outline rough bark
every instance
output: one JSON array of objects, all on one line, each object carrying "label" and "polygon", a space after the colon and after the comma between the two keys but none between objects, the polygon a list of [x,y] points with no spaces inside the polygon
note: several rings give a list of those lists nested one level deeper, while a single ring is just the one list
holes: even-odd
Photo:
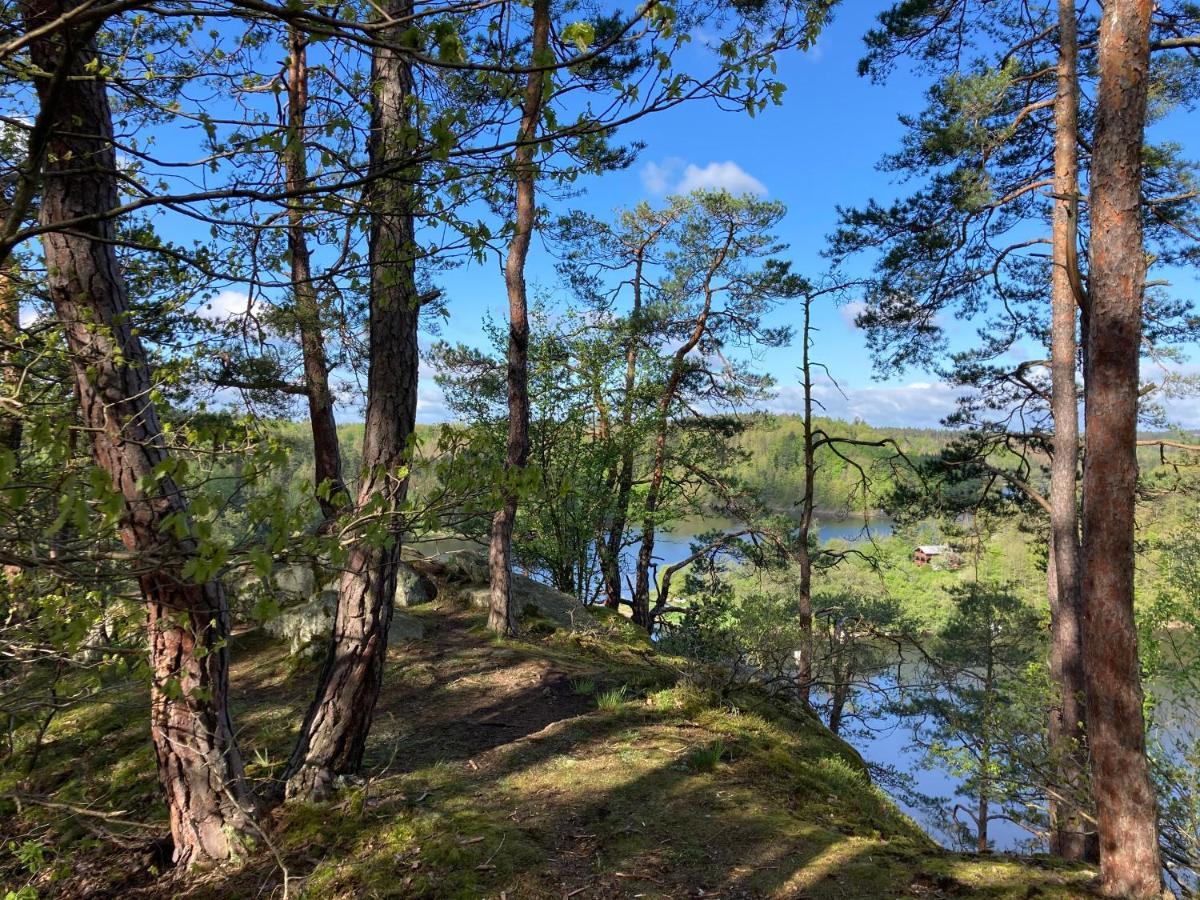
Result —
[{"label": "rough bark", "polygon": [[1161,887],[1156,804],[1145,751],[1143,704],[1133,612],[1136,442],[1142,298],[1146,271],[1140,216],[1141,161],[1147,101],[1151,0],[1110,0],[1105,4],[1100,33],[1096,131],[1092,156],[1090,274],[1083,495],[1083,544],[1084,662],[1087,690],[1087,717],[1093,791],[1099,822],[1102,888],[1107,897],[1158,897]]},{"label": "rough bark", "polygon": [[[340,585],[332,639],[319,684],[286,773],[287,797],[314,799],[329,795],[339,777],[359,770],[382,681],[400,557],[402,523],[397,513],[407,490],[408,447],[415,425],[419,359],[417,341],[419,298],[416,282],[413,201],[410,182],[402,175],[377,175],[392,168],[411,150],[410,104],[415,85],[407,59],[390,41],[374,49],[371,76],[374,92],[369,150],[371,178],[366,205],[369,212],[369,362],[362,473],[355,505],[362,515],[384,520],[386,535],[384,543],[361,535],[351,547]],[[397,3],[388,12],[401,20],[411,13],[410,3]]]},{"label": "rough bark", "polygon": [[[12,387],[19,380],[16,349],[20,336],[19,276],[15,265],[10,261],[0,261],[0,398],[10,398]],[[9,450],[16,454],[20,448],[23,430],[21,416],[6,412],[0,407],[0,448]]]},{"label": "rough bark", "polygon": [[1087,822],[1079,799],[1086,797],[1086,740],[1083,703],[1085,688],[1083,667],[1077,490],[1079,426],[1078,421],[1076,311],[1077,262],[1073,249],[1077,239],[1078,179],[1078,123],[1077,26],[1074,0],[1059,0],[1059,49],[1055,108],[1054,189],[1051,349],[1051,408],[1054,430],[1049,492],[1051,572],[1053,583],[1048,591],[1051,615],[1050,671],[1059,697],[1049,719],[1049,736],[1056,758],[1056,795],[1050,802],[1050,852],[1069,860],[1096,860],[1099,852],[1093,829]]},{"label": "rough bark", "polygon": [[[519,139],[515,152],[516,202],[514,230],[505,264],[505,279],[509,305],[509,338],[507,351],[508,431],[501,507],[493,517],[490,536],[489,559],[491,597],[488,627],[496,633],[511,635],[517,632],[517,612],[511,598],[512,562],[512,535],[519,501],[512,477],[526,466],[529,450],[530,400],[528,390],[528,355],[529,329],[525,266],[535,224],[536,138],[544,97],[545,73],[536,69],[529,73],[523,101]],[[532,65],[540,65],[548,51],[550,24],[549,0],[535,0],[533,7]]]},{"label": "rough bark", "polygon": [[[170,475],[162,475],[168,456],[156,411],[149,398],[153,382],[147,356],[130,323],[127,291],[113,247],[114,222],[96,219],[67,231],[48,231],[42,237],[47,289],[65,331],[84,426],[90,430],[94,462],[107,473],[126,504],[120,528],[124,545],[154,567],[138,580],[147,609],[151,686],[151,732],[161,784],[168,807],[176,863],[189,865],[229,859],[250,822],[252,806],[227,706],[227,641],[230,617],[222,584],[215,580],[197,584],[183,574],[196,552],[184,496]],[[67,65],[71,74],[54,98],[42,183],[40,219],[43,226],[102,213],[118,206],[118,185],[110,108],[104,82],[89,74],[88,63],[97,58],[93,35],[67,28],[40,35],[30,46],[32,61],[46,76],[35,79],[40,99],[46,104],[54,71]],[[23,11],[28,30],[55,20],[70,8],[57,0],[26,0]]]},{"label": "rough bark", "polygon": [[[338,509],[338,500],[345,497],[345,488],[324,337],[321,309],[311,267],[311,256],[304,224],[305,211],[303,201],[295,198],[289,201],[287,237],[294,311],[300,335],[306,393],[314,452],[315,473],[314,477],[318,502],[326,519],[334,518]],[[308,100],[307,35],[293,25],[289,32],[287,148],[285,154],[286,189],[291,192],[303,189],[308,181],[306,145],[306,123]]]}]

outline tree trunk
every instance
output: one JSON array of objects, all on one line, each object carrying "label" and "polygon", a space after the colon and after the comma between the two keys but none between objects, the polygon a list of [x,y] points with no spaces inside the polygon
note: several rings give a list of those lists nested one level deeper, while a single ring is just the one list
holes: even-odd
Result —
[{"label": "tree trunk", "polygon": [[986,778],[981,778],[980,789],[977,801],[977,811],[976,815],[977,827],[977,836],[976,849],[978,853],[988,853],[990,849],[989,845],[988,828],[990,817],[990,804]]},{"label": "tree trunk", "polygon": [[[305,210],[302,199],[294,197],[288,201],[288,224],[287,235],[294,310],[300,333],[306,392],[314,451],[316,497],[326,520],[336,516],[340,499],[345,500],[345,488],[323,332],[321,309],[311,269],[311,260],[304,223]],[[286,188],[290,192],[302,189],[308,182],[306,146],[306,120],[308,97],[307,36],[293,25],[289,32],[287,149],[285,154]]]},{"label": "tree trunk", "polygon": [[605,604],[609,609],[619,610],[622,592],[620,555],[624,539],[632,490],[636,452],[631,431],[633,425],[642,305],[642,291],[646,253],[651,244],[663,232],[661,227],[652,232],[636,250],[633,283],[632,307],[628,318],[629,328],[625,356],[626,367],[622,403],[621,431],[622,450],[620,462],[615,481],[617,491],[613,518],[603,541],[602,568],[605,591]]},{"label": "tree trunk", "polygon": [[[536,218],[535,167],[536,138],[544,96],[545,73],[537,69],[529,73],[524,97],[519,139],[515,154],[516,186],[516,217],[505,268],[505,278],[509,304],[509,338],[507,356],[508,407],[508,433],[502,503],[492,522],[489,551],[490,586],[491,590],[488,628],[499,634],[512,635],[516,633],[518,612],[511,601],[512,557],[512,537],[518,503],[517,492],[511,478],[526,466],[529,449],[528,343],[529,335],[527,296],[524,271]],[[531,65],[542,65],[548,50],[550,25],[549,0],[534,0]]]},{"label": "tree trunk", "polygon": [[797,659],[797,692],[799,700],[806,706],[810,706],[814,655],[812,589],[812,555],[809,549],[815,502],[815,453],[812,423],[813,406],[810,352],[811,346],[811,297],[806,295],[803,299],[802,348],[801,374],[803,379],[804,401],[803,442],[804,464],[804,493],[801,503],[801,512],[796,541],[796,555],[800,571],[798,606],[798,616],[801,632],[801,645]]},{"label": "tree trunk", "polygon": [[[252,806],[227,706],[229,612],[223,587],[217,580],[196,584],[184,574],[197,549],[183,494],[164,468],[169,459],[156,411],[149,398],[153,385],[148,359],[130,321],[127,292],[114,250],[113,220],[98,218],[42,235],[47,290],[65,330],[84,425],[91,433],[93,458],[125,500],[120,536],[128,549],[156,567],[138,580],[148,613],[148,641],[151,670],[151,731],[178,864],[201,864],[231,858],[251,818]],[[90,72],[97,55],[93,35],[67,28],[51,31],[30,42],[31,61],[50,76],[35,79],[41,102],[47,103],[48,84],[61,65],[72,73],[55,99],[44,170],[40,219],[43,226],[103,214],[119,204],[111,113],[104,83]],[[57,19],[71,8],[56,0],[25,0],[25,26],[29,31]]]},{"label": "tree trunk", "polygon": [[849,698],[852,671],[851,664],[842,660],[843,655],[848,656],[850,651],[846,645],[850,637],[842,634],[840,627],[835,625],[833,643],[840,649],[832,651],[831,668],[833,679],[829,720],[829,729],[835,735],[839,735],[844,716],[845,708]]},{"label": "tree trunk", "polygon": [[714,293],[713,279],[724,263],[734,241],[735,227],[730,225],[724,244],[717,252],[705,279],[703,288],[705,299],[688,338],[673,354],[670,374],[658,403],[658,430],[655,436],[652,471],[644,504],[645,512],[642,525],[642,537],[636,566],[632,621],[649,631],[653,628],[649,598],[650,580],[649,572],[652,563],[657,523],[655,522],[666,472],[666,447],[672,409],[684,375],[687,355],[695,349],[707,331]]},{"label": "tree trunk", "polygon": [[[360,513],[385,521],[386,541],[361,536],[351,547],[340,587],[332,641],[317,691],[304,723],[286,773],[288,798],[318,799],[331,793],[337,777],[359,770],[382,681],[400,557],[403,524],[398,509],[407,491],[408,446],[415,426],[419,358],[417,340],[419,305],[415,266],[416,253],[411,182],[402,175],[378,174],[395,167],[411,149],[410,100],[415,88],[407,58],[389,43],[375,47],[372,62],[373,105],[369,151],[372,179],[368,188],[370,289],[369,304],[369,366],[361,480],[356,503]],[[396,3],[388,12],[402,20],[412,12],[410,2]]]},{"label": "tree trunk", "polygon": [[1089,329],[1086,386],[1084,497],[1084,658],[1092,781],[1100,832],[1102,889],[1107,896],[1138,898],[1159,896],[1161,885],[1156,803],[1145,751],[1143,703],[1133,611],[1136,444],[1142,299],[1146,268],[1140,218],[1141,157],[1147,101],[1151,0],[1110,0],[1105,4],[1100,32],[1096,131],[1092,158]]},{"label": "tree trunk", "polygon": [[[11,385],[18,383],[16,347],[20,337],[20,309],[19,272],[12,260],[0,261],[0,398],[8,398]],[[6,449],[19,456],[23,430],[20,415],[0,412],[0,449]]]},{"label": "tree trunk", "polygon": [[1076,292],[1078,270],[1074,246],[1077,239],[1078,179],[1078,98],[1076,13],[1074,0],[1059,0],[1059,54],[1057,68],[1058,86],[1055,107],[1054,193],[1051,350],[1053,445],[1050,479],[1050,544],[1053,584],[1049,586],[1051,621],[1050,671],[1058,694],[1058,705],[1051,712],[1048,731],[1056,762],[1056,786],[1059,797],[1050,801],[1051,852],[1067,860],[1095,860],[1098,852],[1093,829],[1087,826],[1079,801],[1086,795],[1086,739],[1082,698],[1085,691],[1083,668],[1077,491],[1079,430],[1077,385]]},{"label": "tree trunk", "polygon": [[634,589],[632,601],[632,621],[648,631],[653,627],[650,612],[650,570],[653,560],[656,532],[655,512],[657,512],[663,481],[665,477],[666,433],[669,422],[669,405],[673,399],[674,389],[677,379],[672,378],[671,389],[660,404],[660,414],[662,418],[655,440],[652,472],[645,500],[645,515],[642,525],[642,535],[636,564]]}]

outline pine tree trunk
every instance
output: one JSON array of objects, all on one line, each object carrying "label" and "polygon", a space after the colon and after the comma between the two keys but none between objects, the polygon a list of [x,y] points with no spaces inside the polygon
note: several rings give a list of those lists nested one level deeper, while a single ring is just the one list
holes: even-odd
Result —
[{"label": "pine tree trunk", "polygon": [[[14,263],[9,260],[0,262],[0,397],[10,397],[11,386],[18,382],[16,345],[20,337],[20,292],[18,288],[19,274]],[[0,412],[0,449],[7,449],[19,455],[23,430],[20,415]]]},{"label": "pine tree trunk", "polygon": [[[250,820],[252,805],[227,707],[229,610],[220,582],[193,583],[183,572],[197,552],[182,492],[170,476],[162,474],[168,455],[151,396],[153,384],[148,358],[130,323],[127,291],[112,244],[115,229],[111,219],[95,218],[62,231],[48,231],[42,238],[48,292],[65,330],[84,425],[90,430],[94,460],[125,500],[120,536],[128,549],[156,567],[138,579],[148,613],[148,643],[151,672],[151,731],[161,785],[168,805],[175,860],[180,865],[202,864],[231,858]],[[30,42],[32,62],[47,74],[66,64],[72,74],[55,99],[43,178],[40,219],[43,226],[100,215],[116,207],[119,199],[111,113],[104,83],[89,73],[88,64],[97,58],[93,35],[68,28],[54,30]],[[54,21],[71,8],[55,0],[25,0],[24,15],[27,30]],[[51,77],[40,77],[35,81],[43,104]]]},{"label": "pine tree trunk", "polygon": [[[332,792],[338,776],[352,774],[360,768],[382,681],[395,595],[403,527],[398,511],[407,491],[408,444],[415,426],[419,358],[417,340],[419,305],[415,268],[416,251],[411,186],[402,176],[377,174],[394,168],[408,151],[413,80],[407,57],[387,46],[375,47],[372,63],[374,94],[369,152],[373,179],[368,190],[370,290],[369,307],[369,366],[363,452],[363,470],[356,503],[359,512],[384,519],[388,539],[383,543],[362,537],[351,547],[341,582],[330,651],[286,774],[288,798],[320,799]],[[389,11],[400,20],[411,13],[411,4],[399,3]]]},{"label": "pine tree trunk", "polygon": [[835,625],[833,632],[833,643],[836,648],[831,650],[831,663],[830,668],[833,678],[829,719],[829,729],[835,735],[839,735],[850,694],[850,681],[852,674],[852,664],[843,660],[843,656],[849,654],[846,637],[841,633],[840,627]]},{"label": "pine tree trunk", "polygon": [[1100,835],[1102,887],[1106,896],[1133,898],[1157,897],[1162,889],[1156,803],[1145,751],[1143,703],[1133,609],[1136,446],[1142,301],[1146,268],[1141,229],[1141,158],[1147,102],[1151,0],[1110,0],[1105,4],[1100,33],[1096,132],[1092,157],[1089,328],[1086,384],[1083,563],[1084,638],[1088,735]]},{"label": "pine tree trunk", "polygon": [[815,476],[816,464],[812,422],[813,406],[810,352],[811,348],[811,297],[805,295],[803,299],[802,350],[801,374],[803,379],[804,401],[803,441],[804,465],[804,492],[801,502],[801,514],[796,540],[796,555],[799,566],[798,617],[801,633],[801,645],[797,661],[797,696],[805,706],[810,706],[814,659],[812,588],[812,559],[810,543],[815,504]]},{"label": "pine tree trunk", "polygon": [[653,562],[656,532],[656,515],[666,468],[666,431],[669,421],[668,415],[669,405],[673,400],[676,379],[672,379],[668,393],[660,404],[660,414],[662,418],[655,440],[653,466],[644,504],[646,514],[642,524],[642,535],[636,564],[634,590],[632,600],[632,621],[648,631],[653,627],[650,614],[650,569]]},{"label": "pine tree trunk", "polygon": [[650,568],[652,564],[657,524],[656,519],[666,474],[667,458],[667,437],[671,422],[671,412],[682,383],[687,355],[696,348],[707,331],[713,298],[712,280],[726,258],[734,237],[734,229],[731,225],[724,245],[717,253],[704,284],[705,299],[686,342],[675,351],[668,379],[658,403],[658,418],[653,455],[653,464],[645,499],[641,542],[636,567],[632,617],[634,622],[649,631],[653,628],[649,595],[650,591]]},{"label": "pine tree trunk", "polygon": [[[508,434],[505,463],[506,479],[525,468],[529,451],[530,400],[528,390],[528,354],[529,330],[525,267],[536,219],[535,180],[536,137],[542,110],[545,74],[536,70],[529,73],[523,104],[519,140],[515,155],[516,185],[516,217],[505,268],[505,278],[509,304],[509,338],[507,356],[508,411]],[[510,481],[506,480],[502,495],[502,503],[492,522],[489,551],[490,587],[491,591],[488,627],[497,634],[512,635],[516,633],[518,612],[511,600],[512,561],[512,538],[518,503],[517,493]],[[535,0],[533,7],[532,65],[543,64],[549,43],[549,0]]]},{"label": "pine tree trunk", "polygon": [[976,849],[978,853],[988,853],[990,849],[988,828],[990,817],[990,805],[986,779],[981,779],[981,784],[977,802],[977,811],[976,815],[977,825],[977,836]]},{"label": "pine tree trunk", "polygon": [[1053,441],[1050,481],[1050,546],[1054,584],[1050,585],[1051,635],[1050,669],[1059,703],[1051,712],[1048,730],[1057,765],[1055,778],[1058,797],[1050,801],[1051,852],[1067,860],[1096,860],[1098,851],[1093,828],[1088,826],[1079,803],[1087,793],[1085,717],[1082,700],[1085,690],[1083,666],[1077,490],[1079,425],[1077,388],[1076,291],[1078,268],[1074,247],[1077,239],[1078,147],[1077,16],[1073,0],[1059,0],[1059,29],[1058,86],[1055,108],[1054,193],[1051,350]]},{"label": "pine tree trunk", "polygon": [[[311,257],[304,225],[305,208],[302,199],[294,198],[288,201],[288,224],[287,235],[294,309],[299,328],[311,433],[313,439],[315,475],[318,502],[325,517],[331,519],[336,516],[339,498],[345,495],[339,440],[334,412],[319,300],[311,269]],[[289,33],[288,98],[288,143],[285,155],[286,187],[289,192],[303,189],[308,181],[306,146],[306,121],[308,98],[307,36],[293,25]]]},{"label": "pine tree trunk", "polygon": [[629,317],[629,333],[625,350],[626,367],[622,403],[621,431],[620,439],[623,443],[620,463],[615,480],[617,492],[614,507],[614,514],[603,543],[605,548],[601,555],[606,607],[615,610],[619,609],[622,593],[620,558],[627,523],[633,483],[636,455],[631,433],[633,424],[641,321],[645,257],[650,245],[662,232],[663,226],[654,231],[636,250],[632,305]]}]

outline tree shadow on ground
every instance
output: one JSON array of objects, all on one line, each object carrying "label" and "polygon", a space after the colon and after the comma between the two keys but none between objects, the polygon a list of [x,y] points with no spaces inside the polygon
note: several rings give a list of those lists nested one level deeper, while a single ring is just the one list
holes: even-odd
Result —
[{"label": "tree shadow on ground", "polygon": [[[429,638],[394,651],[368,753],[367,777],[328,804],[283,806],[264,821],[265,841],[242,866],[202,875],[180,875],[140,887],[128,881],[91,896],[281,897],[286,867],[291,897],[493,897],[524,898],[710,897],[1084,897],[1079,873],[1033,873],[1025,862],[961,858],[942,852],[868,782],[849,750],[804,716],[731,709],[685,685],[671,686],[664,672],[639,658],[568,638],[500,646],[477,631],[475,614],[428,611]],[[313,666],[288,671],[277,650],[248,643],[235,671],[235,696],[246,746],[285,755],[315,678]],[[600,710],[593,689],[615,684],[632,685],[624,701]],[[266,763],[255,775],[272,778],[279,763]]]}]

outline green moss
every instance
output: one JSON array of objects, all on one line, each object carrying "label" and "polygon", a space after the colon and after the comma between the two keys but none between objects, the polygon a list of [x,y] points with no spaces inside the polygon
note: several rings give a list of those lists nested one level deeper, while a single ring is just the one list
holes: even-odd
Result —
[{"label": "green moss", "polygon": [[[963,857],[942,851],[869,780],[860,756],[809,716],[748,688],[723,697],[683,679],[677,666],[611,620],[598,635],[549,634],[496,645],[482,629],[477,611],[422,611],[431,638],[395,654],[387,672],[364,782],[323,805],[286,805],[263,822],[271,845],[287,865],[293,897],[463,897],[558,898],[582,888],[586,897],[683,897],[699,889],[724,896],[833,898],[944,895],[998,898],[1081,896],[1091,870],[996,858]],[[144,685],[128,684],[101,703],[65,714],[52,726],[31,790],[120,810],[143,821],[162,822],[152,756],[144,728]],[[296,670],[279,646],[244,640],[235,647],[233,676],[236,717],[252,778],[277,776],[311,691],[313,672]],[[282,880],[273,853],[264,842],[230,872],[189,885],[189,896],[214,898],[263,896]],[[86,859],[95,869],[112,851],[102,839],[87,844],[76,820],[25,807],[15,829],[50,837],[59,867]],[[112,861],[111,882],[121,884],[121,860]],[[19,780],[5,771],[3,785]]]}]

